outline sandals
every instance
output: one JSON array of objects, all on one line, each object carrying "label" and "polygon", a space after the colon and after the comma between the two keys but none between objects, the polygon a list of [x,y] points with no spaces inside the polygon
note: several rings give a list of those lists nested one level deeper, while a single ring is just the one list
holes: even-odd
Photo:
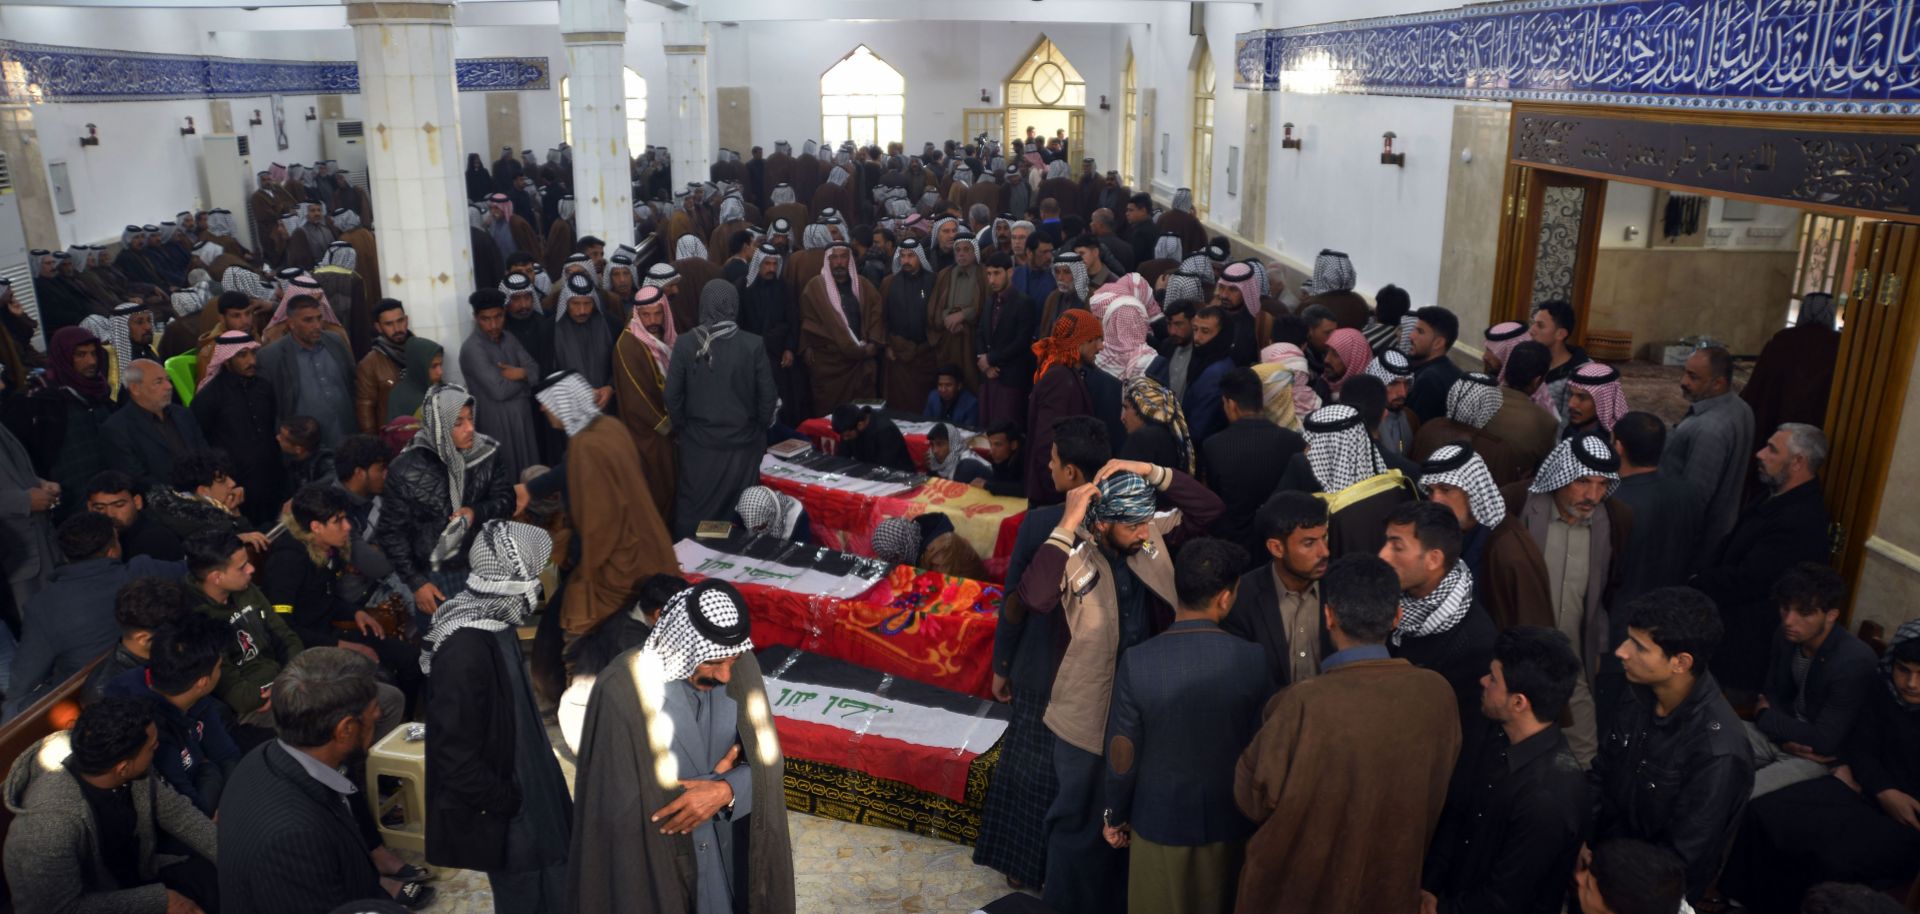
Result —
[{"label": "sandals", "polygon": [[416,882],[405,882],[394,896],[394,901],[408,910],[418,910],[430,904],[436,895],[436,889]]},{"label": "sandals", "polygon": [[437,878],[437,874],[433,872],[431,868],[412,864],[405,864],[402,868],[385,877],[404,883],[413,884],[429,882]]}]

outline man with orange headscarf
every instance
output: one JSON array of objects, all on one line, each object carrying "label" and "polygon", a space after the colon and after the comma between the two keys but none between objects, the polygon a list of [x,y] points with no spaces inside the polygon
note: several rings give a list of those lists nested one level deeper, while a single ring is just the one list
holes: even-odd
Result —
[{"label": "man with orange headscarf", "polygon": [[1031,505],[1055,504],[1063,496],[1051,488],[1048,464],[1051,459],[1055,420],[1069,416],[1095,415],[1094,400],[1086,381],[1088,368],[1104,343],[1101,322],[1089,310],[1073,309],[1061,314],[1055,322],[1050,333],[1032,345],[1039,367],[1035,375],[1035,385],[1029,399],[1027,488]]}]

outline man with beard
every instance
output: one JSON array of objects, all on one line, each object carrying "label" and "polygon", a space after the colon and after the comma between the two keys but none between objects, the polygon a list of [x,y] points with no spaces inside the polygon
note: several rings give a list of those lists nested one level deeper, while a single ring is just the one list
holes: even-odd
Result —
[{"label": "man with beard", "polygon": [[298,415],[312,416],[320,422],[322,442],[330,448],[355,428],[352,398],[355,372],[350,350],[345,342],[322,326],[323,300],[304,294],[292,294],[283,304],[287,334],[262,348],[259,355],[260,371],[270,381],[275,392],[278,412],[283,418]]},{"label": "man with beard", "polygon": [[571,193],[560,197],[557,202],[557,218],[551,221],[543,248],[545,253],[543,263],[548,273],[558,275],[564,257],[576,250],[577,240],[575,223],[576,202]]},{"label": "man with beard", "polygon": [[623,250],[614,254],[600,268],[600,293],[601,311],[610,327],[623,323],[628,318],[634,295],[640,286],[633,258]]},{"label": "man with beard", "polygon": [[108,338],[106,342],[114,358],[109,375],[111,382],[120,382],[129,364],[136,359],[160,360],[153,348],[154,336],[153,315],[143,302],[126,302],[115,306],[108,318]]},{"label": "man with beard", "polygon": [[249,196],[248,210],[252,218],[255,239],[261,247],[261,255],[267,262],[276,263],[282,262],[285,253],[284,246],[275,239],[275,230],[280,219],[292,210],[293,201],[276,185],[268,171],[262,171],[257,174],[257,189]]},{"label": "man with beard", "polygon": [[[1461,747],[1476,753],[1481,742],[1481,728],[1462,729],[1461,722],[1473,720],[1479,706],[1480,678],[1487,670],[1497,632],[1474,592],[1471,572],[1459,558],[1462,539],[1453,511],[1442,505],[1414,501],[1397,506],[1386,518],[1385,543],[1378,556],[1394,569],[1401,591],[1399,622],[1387,645],[1391,655],[1442,675],[1452,689],[1459,717],[1449,722],[1456,736],[1465,733]],[[1466,772],[1454,772],[1457,784]]]},{"label": "man with beard", "polygon": [[1670,436],[1661,459],[1660,472],[1691,484],[1708,499],[1702,547],[1704,555],[1713,555],[1735,525],[1745,484],[1746,457],[1754,437],[1754,416],[1751,407],[1732,390],[1732,355],[1723,347],[1709,347],[1694,352],[1684,364],[1681,389],[1690,406]]},{"label": "man with beard", "polygon": [[851,247],[843,243],[833,243],[825,249],[824,269],[807,283],[801,298],[803,352],[809,362],[814,407],[822,410],[875,395],[875,358],[886,333],[879,293],[870,282],[853,272]]},{"label": "man with beard", "polygon": [[538,367],[544,369],[552,365],[555,322],[546,318],[537,308],[537,290],[532,278],[520,272],[511,272],[500,284],[499,291],[506,296],[506,330],[519,341]]},{"label": "man with beard", "polygon": [[708,580],[681,592],[661,611],[656,628],[641,647],[622,655],[597,676],[582,731],[576,801],[585,808],[633,810],[636,816],[581,816],[576,819],[569,865],[569,896],[572,914],[617,910],[648,914],[737,911],[753,914],[793,914],[794,886],[778,737],[767,709],[766,687],[754,657],[746,602],[730,584]]},{"label": "man with beard", "polygon": [[476,403],[475,420],[478,431],[498,442],[505,479],[518,479],[521,470],[540,462],[530,394],[540,366],[517,338],[506,333],[505,295],[497,290],[481,289],[468,298],[474,314],[475,328],[460,348],[461,371],[470,386]]},{"label": "man with beard", "polygon": [[1329,565],[1328,529],[1329,515],[1325,502],[1306,493],[1285,491],[1273,494],[1259,510],[1255,522],[1271,561],[1247,572],[1240,578],[1232,608],[1220,625],[1224,630],[1261,645],[1273,684],[1277,689],[1302,682],[1319,675],[1321,659],[1333,653],[1323,622],[1320,582]]},{"label": "man with beard", "polygon": [[796,303],[781,275],[785,258],[772,244],[761,244],[755,251],[747,266],[741,289],[740,329],[759,337],[763,342],[780,404],[781,419],[791,424],[797,423],[797,411],[801,406],[795,386],[795,354],[798,348],[799,315]]},{"label": "man with beard", "polygon": [[1507,489],[1509,505],[1541,551],[1548,574],[1552,626],[1568,637],[1583,666],[1569,705],[1571,716],[1567,735],[1575,757],[1585,766],[1598,751],[1593,685],[1612,635],[1608,620],[1612,598],[1623,573],[1622,563],[1633,524],[1633,511],[1612,495],[1619,485],[1619,460],[1606,439],[1592,434],[1562,441],[1547,458],[1524,496],[1517,485]]},{"label": "man with beard", "polygon": [[[107,355],[99,340],[83,328],[69,327],[54,333],[50,345],[46,386],[23,396],[14,396],[6,406],[7,423],[16,437],[32,451],[34,467],[43,468],[45,477],[55,485],[54,492],[66,491],[77,493],[94,474],[112,468],[116,458],[105,437],[104,426],[115,410],[104,367]],[[50,522],[57,523],[80,507],[75,497],[64,505],[52,504]]]},{"label": "man with beard", "polygon": [[392,389],[400,380],[406,365],[404,348],[412,336],[408,317],[401,301],[389,298],[381,300],[374,310],[374,325],[377,332],[369,351],[358,363],[355,376],[355,403],[357,427],[362,434],[376,434],[388,421],[387,401]]},{"label": "man with beard", "polygon": [[482,221],[482,227],[499,254],[503,262],[517,252],[524,252],[531,255],[537,260],[543,257],[543,248],[533,228],[525,218],[515,212],[514,204],[506,193],[495,193],[487,198],[487,209]]},{"label": "man with beard", "polygon": [[59,260],[51,251],[35,249],[30,255],[36,266],[33,280],[35,297],[48,333],[67,327],[78,325],[89,316],[96,313],[96,308],[80,290],[65,281],[59,274]]},{"label": "man with beard", "polygon": [[568,277],[562,300],[565,307],[555,318],[554,339],[554,367],[556,371],[578,373],[592,389],[596,409],[604,408],[613,393],[611,384],[613,339],[613,330],[599,308],[599,300],[591,278],[577,273]]},{"label": "man with beard", "polygon": [[579,559],[565,589],[559,624],[574,637],[587,633],[605,619],[631,605],[635,583],[655,574],[678,573],[678,565],[664,519],[666,512],[654,504],[648,480],[635,472],[640,459],[631,437],[619,421],[603,415],[596,404],[597,395],[579,374],[563,370],[545,378],[535,396],[547,421],[567,435],[566,464],[569,517],[581,548]]},{"label": "man with beard", "polygon": [[[1048,847],[1044,898],[1049,907],[1069,914],[1124,910],[1124,859],[1102,836],[1103,752],[1113,671],[1126,650],[1165,629],[1176,601],[1171,543],[1197,535],[1220,516],[1225,506],[1211,492],[1180,471],[1129,461],[1109,461],[1090,482],[1067,493],[1065,511],[1021,578],[1018,598],[1034,613],[1060,613],[1069,634],[1043,721],[1055,736],[1054,768],[1061,787],[1048,813]],[[1171,512],[1155,513],[1156,498],[1163,496],[1173,505]],[[1094,588],[1074,585],[1082,580],[1103,582]]]},{"label": "man with beard", "polygon": [[[673,346],[666,387],[666,405],[678,438],[680,476],[677,500],[673,509],[675,538],[691,536],[701,521],[729,519],[741,491],[757,481],[767,430],[774,418],[776,395],[762,340],[737,328],[738,292],[723,280],[712,280],[701,292],[701,324],[691,333],[682,335]],[[848,256],[837,258],[842,270],[848,269]]]},{"label": "man with beard", "polygon": [[976,333],[974,363],[982,379],[980,402],[982,423],[990,425],[1009,423],[1023,430],[1026,426],[1026,407],[1033,380],[1033,356],[1031,343],[1034,333],[1035,310],[1032,300],[1016,288],[1012,258],[997,250],[985,257],[983,275],[986,286]]},{"label": "man with beard", "polygon": [[987,291],[978,243],[972,235],[962,232],[954,239],[952,264],[941,270],[934,290],[928,336],[938,363],[960,366],[964,370],[963,383],[970,391],[979,386],[974,364],[967,358],[974,353],[973,325],[985,300]]},{"label": "man with beard", "polygon": [[650,286],[639,290],[626,329],[615,342],[612,380],[615,409],[635,443],[640,471],[663,518],[671,518],[675,477],[673,427],[665,405],[665,388],[672,348],[678,339],[668,318],[664,295],[659,288]]},{"label": "man with beard", "polygon": [[285,496],[285,473],[276,439],[278,428],[275,396],[271,383],[258,375],[257,358],[258,343],[243,332],[229,332],[217,337],[210,364],[190,407],[209,445],[226,452],[233,467],[233,479],[251,495],[244,504],[248,521],[263,527],[271,524]]},{"label": "man with beard", "polygon": [[922,400],[932,385],[938,357],[929,341],[936,319],[930,306],[937,280],[923,261],[923,250],[916,239],[909,238],[899,246],[893,258],[893,271],[880,286],[887,340],[884,382],[887,403],[891,409],[909,411]]},{"label": "man with beard", "polygon": [[1483,458],[1464,445],[1451,444],[1440,447],[1420,465],[1419,487],[1428,500],[1451,508],[1463,532],[1461,559],[1473,575],[1476,598],[1483,603],[1498,629],[1520,625],[1552,627],[1554,619],[1550,577],[1541,550],[1515,512],[1510,512]]},{"label": "man with beard", "polygon": [[1236,367],[1232,357],[1234,341],[1225,313],[1215,306],[1199,308],[1192,320],[1192,344],[1184,379],[1185,392],[1180,396],[1192,439],[1199,442],[1227,425],[1221,398],[1221,383],[1227,373]]},{"label": "man with beard", "polygon": [[316,266],[329,245],[338,239],[335,233],[327,224],[325,207],[317,202],[310,202],[302,205],[302,222],[290,235],[285,256],[285,265],[297,267],[304,271],[310,271]]},{"label": "man with beard", "polygon": [[1088,267],[1079,253],[1071,250],[1066,250],[1053,255],[1051,265],[1053,288],[1046,298],[1039,320],[1039,326],[1043,328],[1051,327],[1066,311],[1077,309],[1086,310],[1092,288],[1088,276]]}]

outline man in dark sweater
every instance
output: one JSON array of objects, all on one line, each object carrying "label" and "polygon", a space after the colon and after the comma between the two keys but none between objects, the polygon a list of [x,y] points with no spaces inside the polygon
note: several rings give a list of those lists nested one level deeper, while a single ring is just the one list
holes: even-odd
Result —
[{"label": "man in dark sweater", "polygon": [[141,557],[122,563],[113,522],[103,515],[86,512],[69,517],[57,528],[57,541],[68,563],[55,569],[46,588],[28,601],[22,614],[23,636],[14,659],[6,706],[9,717],[25,709],[49,690],[57,687],[114,644],[120,633],[114,619],[116,594],[130,581],[143,576],[178,576],[182,566]]},{"label": "man in dark sweater", "polygon": [[1225,502],[1226,512],[1211,533],[1236,544],[1251,555],[1265,555],[1264,538],[1255,528],[1255,514],[1275,489],[1289,461],[1307,447],[1301,435],[1267,420],[1262,406],[1263,388],[1259,377],[1250,367],[1230,370],[1220,381],[1221,404],[1228,424],[1200,444],[1200,471],[1208,487]]},{"label": "man in dark sweater", "polygon": [[[1395,569],[1403,591],[1401,620],[1388,646],[1393,655],[1443,675],[1454,690],[1463,722],[1478,719],[1480,703],[1480,680],[1491,659],[1496,633],[1490,617],[1474,596],[1471,571],[1459,559],[1463,539],[1458,521],[1450,508],[1433,502],[1410,502],[1397,506],[1386,518],[1386,543],[1379,556]],[[1463,744],[1462,758],[1479,749],[1472,739]]]},{"label": "man in dark sweater", "polygon": [[85,505],[90,512],[107,515],[112,520],[117,531],[121,554],[126,557],[147,556],[158,561],[177,562],[185,558],[178,537],[146,514],[142,489],[131,476],[116,470],[100,472],[90,480],[83,495]]},{"label": "man in dark sweater", "polygon": [[1447,415],[1447,395],[1454,382],[1462,376],[1462,370],[1451,362],[1449,353],[1458,338],[1459,326],[1458,318],[1446,308],[1430,306],[1415,311],[1416,322],[1411,337],[1409,357],[1412,361],[1413,382],[1406,406],[1423,422]]},{"label": "man in dark sweater", "polygon": [[186,615],[188,606],[195,599],[187,586],[175,577],[163,578],[148,577],[134,580],[118,592],[115,599],[114,618],[119,627],[120,637],[112,652],[91,673],[83,686],[81,704],[90,704],[104,696],[110,683],[123,672],[147,665],[155,634],[161,627]]},{"label": "man in dark sweater", "polygon": [[167,783],[209,817],[215,815],[226,782],[242,756],[223,722],[217,699],[211,697],[217,685],[222,652],[231,635],[223,624],[201,616],[186,615],[161,627],[151,638],[151,664],[123,672],[108,686],[108,694],[144,701],[153,709],[158,738],[154,765]]},{"label": "man in dark sweater", "polygon": [[1852,635],[1840,621],[1846,584],[1831,566],[1807,561],[1791,569],[1774,584],[1771,595],[1781,619],[1755,714],[1746,727],[1755,767],[1754,799],[1797,782],[1825,776],[1831,766],[1839,763],[1844,745],[1875,683],[1877,660],[1871,648]]},{"label": "man in dark sweater", "polygon": [[987,489],[992,495],[1026,498],[1025,472],[1026,466],[1021,450],[1024,443],[1024,430],[1012,422],[1001,422],[989,429],[987,435],[991,473],[988,477],[973,480],[971,485]]},{"label": "man in dark sweater", "polygon": [[294,657],[272,682],[273,712],[279,726],[279,738],[263,742],[242,760],[224,791],[219,832],[220,892],[224,911],[245,914],[325,914],[350,901],[389,898],[350,805],[365,800],[344,771],[363,760],[375,740],[381,717],[372,662],[351,652],[322,646]]},{"label": "man in dark sweater", "polygon": [[1500,731],[1483,738],[1480,756],[1460,760],[1475,776],[1466,794],[1450,797],[1423,870],[1423,910],[1448,914],[1495,911],[1535,914],[1559,914],[1565,901],[1567,880],[1589,826],[1591,811],[1584,778],[1564,735],[1554,723],[1570,698],[1581,665],[1565,635],[1545,627],[1517,626],[1499,634],[1488,674],[1482,680],[1481,714],[1487,719],[1466,724]]}]

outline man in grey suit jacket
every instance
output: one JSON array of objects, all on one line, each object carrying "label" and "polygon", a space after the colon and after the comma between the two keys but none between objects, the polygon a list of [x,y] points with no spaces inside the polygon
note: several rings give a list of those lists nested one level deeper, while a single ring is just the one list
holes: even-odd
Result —
[{"label": "man in grey suit jacket", "polygon": [[169,485],[174,461],[185,454],[208,449],[208,445],[194,417],[188,409],[173,402],[173,387],[160,362],[142,359],[130,362],[122,378],[130,401],[103,424],[103,432],[119,454],[122,465],[144,492],[156,485]]},{"label": "man in grey suit jacket", "polygon": [[283,419],[300,415],[311,416],[320,423],[322,446],[331,448],[357,429],[353,412],[354,361],[347,344],[335,335],[324,331],[319,299],[298,294],[285,302],[285,321],[290,329],[287,335],[260,350],[258,365],[276,393],[276,412]]}]

